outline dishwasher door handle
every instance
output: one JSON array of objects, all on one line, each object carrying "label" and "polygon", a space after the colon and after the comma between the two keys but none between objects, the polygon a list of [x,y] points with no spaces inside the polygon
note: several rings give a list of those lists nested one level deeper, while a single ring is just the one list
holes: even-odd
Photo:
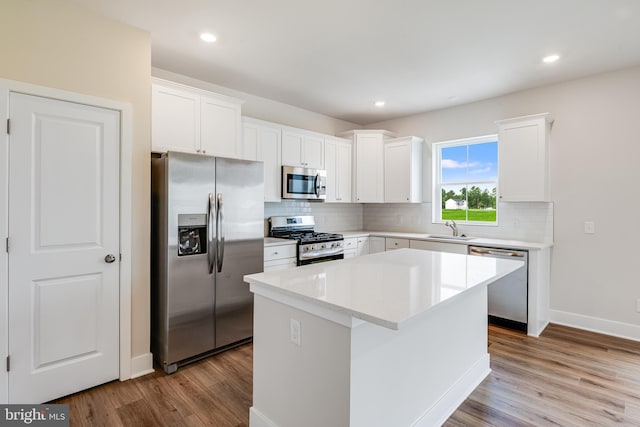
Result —
[{"label": "dishwasher door handle", "polygon": [[482,256],[490,256],[507,257],[524,258],[525,254],[513,251],[505,250],[490,249],[486,248],[470,247],[468,251],[469,255]]}]

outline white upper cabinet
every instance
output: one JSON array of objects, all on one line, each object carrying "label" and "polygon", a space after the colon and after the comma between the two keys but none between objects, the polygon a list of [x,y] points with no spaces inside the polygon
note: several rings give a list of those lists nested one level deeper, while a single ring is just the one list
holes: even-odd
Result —
[{"label": "white upper cabinet", "polygon": [[200,153],[226,157],[238,158],[242,156],[241,143],[241,101],[236,99],[191,87],[159,79],[153,79],[152,90],[152,151],[158,152],[177,151]]},{"label": "white upper cabinet", "polygon": [[250,160],[255,160],[264,162],[264,178],[265,202],[281,202],[281,163],[280,159],[281,145],[281,128],[279,125],[255,119],[245,117],[242,119],[243,139],[243,158]]},{"label": "white upper cabinet", "polygon": [[352,201],[352,141],[335,137],[325,137],[325,168],[327,172],[327,195],[326,202],[345,202],[347,203]]},{"label": "white upper cabinet", "polygon": [[281,154],[282,165],[319,169],[324,169],[324,136],[320,134],[292,128],[284,127],[282,133],[282,156]]},{"label": "white upper cabinet", "polygon": [[385,140],[394,136],[390,132],[382,130],[356,130],[347,132],[341,134],[341,136],[352,139],[355,143],[355,201],[359,203],[373,203],[384,202],[384,156],[383,145]]},{"label": "white upper cabinet", "polygon": [[224,157],[237,158],[242,158],[241,143],[241,104],[237,101],[221,96],[210,96],[201,96],[201,148],[203,153]]},{"label": "white upper cabinet", "polygon": [[182,151],[195,152],[200,149],[200,99],[198,95],[170,87],[153,83],[152,88],[152,151]]},{"label": "white upper cabinet", "polygon": [[550,132],[552,119],[549,113],[497,121],[498,129],[499,175],[499,201],[521,202],[528,201],[551,201],[550,186]]},{"label": "white upper cabinet", "polygon": [[409,136],[395,139],[390,139],[384,142],[384,202],[409,203],[418,203],[422,202],[423,164],[423,139],[413,136]]}]

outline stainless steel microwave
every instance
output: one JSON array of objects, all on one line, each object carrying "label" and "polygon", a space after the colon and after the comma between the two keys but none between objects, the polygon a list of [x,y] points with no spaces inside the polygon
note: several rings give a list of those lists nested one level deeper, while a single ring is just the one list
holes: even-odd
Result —
[{"label": "stainless steel microwave", "polygon": [[322,170],[307,168],[288,166],[282,166],[282,199],[325,200],[326,198],[326,171]]}]

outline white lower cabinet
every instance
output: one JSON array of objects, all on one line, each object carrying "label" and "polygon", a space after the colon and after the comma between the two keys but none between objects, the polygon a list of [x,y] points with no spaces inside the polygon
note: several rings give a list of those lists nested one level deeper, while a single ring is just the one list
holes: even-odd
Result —
[{"label": "white lower cabinet", "polygon": [[352,238],[345,238],[344,241],[344,258],[350,258],[354,257],[358,255],[358,239],[354,237]]},{"label": "white lower cabinet", "polygon": [[463,244],[450,243],[442,242],[431,241],[417,240],[409,240],[409,247],[415,249],[436,251],[443,252],[463,254],[467,254],[467,245]]},{"label": "white lower cabinet", "polygon": [[404,248],[408,248],[410,247],[409,243],[409,239],[395,238],[386,238],[385,241],[385,250],[391,250]]},{"label": "white lower cabinet", "polygon": [[357,240],[357,255],[359,256],[366,255],[370,253],[370,238],[368,237],[358,237]]},{"label": "white lower cabinet", "polygon": [[270,271],[281,270],[296,267],[297,265],[296,251],[297,247],[296,244],[286,244],[282,245],[276,245],[266,246],[264,249],[264,272]]},{"label": "white lower cabinet", "polygon": [[369,237],[369,253],[374,254],[372,253],[385,252],[386,248],[386,242],[384,237],[380,237],[372,236],[373,237]]}]

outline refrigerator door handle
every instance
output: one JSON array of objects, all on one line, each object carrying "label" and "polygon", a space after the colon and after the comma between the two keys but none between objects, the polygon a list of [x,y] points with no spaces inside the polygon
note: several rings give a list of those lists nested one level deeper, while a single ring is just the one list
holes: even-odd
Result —
[{"label": "refrigerator door handle", "polygon": [[218,193],[217,196],[217,271],[221,272],[223,264],[224,254],[224,250],[225,238],[222,232],[223,226],[223,221],[224,217],[223,206],[222,193]]},{"label": "refrigerator door handle", "polygon": [[213,193],[209,193],[208,200],[207,223],[207,251],[208,271],[209,275],[213,273],[214,266],[213,235],[213,212],[215,205]]}]

